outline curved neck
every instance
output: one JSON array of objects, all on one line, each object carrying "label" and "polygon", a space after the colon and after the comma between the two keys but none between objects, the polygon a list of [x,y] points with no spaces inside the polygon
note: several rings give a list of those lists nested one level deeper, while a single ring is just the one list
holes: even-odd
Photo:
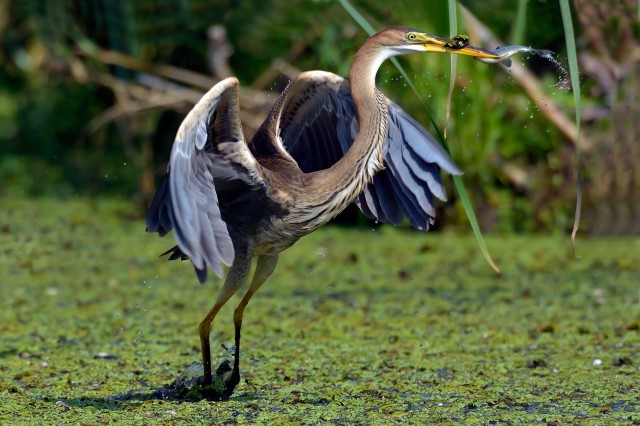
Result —
[{"label": "curved neck", "polygon": [[349,75],[351,95],[354,101],[359,125],[359,131],[351,147],[341,159],[328,169],[317,172],[317,178],[322,187],[328,187],[346,197],[343,201],[351,203],[364,188],[376,172],[382,169],[382,149],[387,133],[387,122],[388,112],[385,96],[375,88],[375,76],[382,62],[393,55],[390,51],[386,50],[373,39],[369,39],[359,50],[354,59]]}]

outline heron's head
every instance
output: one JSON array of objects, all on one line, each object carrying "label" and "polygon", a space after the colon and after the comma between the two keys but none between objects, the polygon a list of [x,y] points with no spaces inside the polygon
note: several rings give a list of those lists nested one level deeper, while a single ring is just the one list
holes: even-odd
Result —
[{"label": "heron's head", "polygon": [[422,52],[446,52],[454,54],[459,54],[482,58],[487,58],[496,59],[500,57],[492,52],[468,44],[468,38],[465,36],[456,36],[450,39],[443,38],[426,33],[412,28],[402,27],[390,27],[374,35],[371,39],[388,52],[390,56]]}]

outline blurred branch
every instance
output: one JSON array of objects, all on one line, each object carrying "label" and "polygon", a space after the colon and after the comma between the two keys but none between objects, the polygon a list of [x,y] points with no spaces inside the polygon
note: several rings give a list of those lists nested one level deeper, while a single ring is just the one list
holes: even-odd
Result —
[{"label": "blurred branch", "polygon": [[213,75],[220,80],[233,75],[233,72],[228,62],[229,57],[233,54],[234,49],[227,37],[226,29],[221,25],[211,25],[207,31],[209,68]]},{"label": "blurred branch", "polygon": [[[105,64],[118,66],[132,70],[147,73],[171,80],[176,81],[189,86],[194,86],[199,89],[208,90],[219,81],[213,77],[185,69],[170,65],[149,63],[129,55],[111,50],[97,48],[95,49],[85,49],[78,47],[77,51],[80,55],[94,59]],[[241,88],[241,102],[248,106],[262,105],[270,99],[271,95],[263,91],[245,88]]]},{"label": "blurred branch", "polygon": [[[202,95],[219,81],[209,76],[185,69],[169,65],[148,63],[129,55],[111,50],[96,48],[86,49],[79,46],[76,51],[82,57],[86,57],[108,65],[112,65],[140,72],[136,83],[116,78],[107,73],[100,74],[95,81],[110,88],[117,94],[117,85],[125,85],[134,95],[143,86],[156,90],[147,92],[137,97],[141,103],[131,106],[116,105],[97,117],[87,127],[87,132],[93,132],[99,127],[111,121],[126,115],[150,109],[161,107],[174,107],[183,103],[194,104],[199,100]],[[250,136],[260,125],[263,117],[275,98],[271,93],[251,88],[240,88],[241,119]]]},{"label": "blurred branch", "polygon": [[162,64],[154,64],[146,62],[132,56],[116,51],[98,48],[86,49],[78,46],[77,53],[81,56],[87,57],[108,65],[113,65],[136,71],[149,73],[207,90],[213,86],[218,80],[206,75],[170,65]]},{"label": "blurred branch", "polygon": [[116,95],[118,102],[113,106],[92,119],[86,126],[83,135],[90,135],[95,133],[98,129],[107,124],[123,117],[156,108],[162,108],[175,107],[182,104],[189,103],[195,103],[200,98],[201,94],[197,91],[186,89],[159,92],[148,89],[140,85],[130,82],[118,79],[108,74],[101,74],[93,79],[100,84],[110,88]]},{"label": "blurred branch", "polygon": [[[574,145],[578,143],[578,136],[575,123],[553,102],[552,102],[540,87],[540,83],[536,76],[525,67],[514,61],[512,61],[510,72],[515,81],[519,83],[543,115],[559,129]],[[486,26],[467,9],[463,5],[459,5],[471,38],[477,40],[477,43],[492,48],[505,45],[505,43],[496,37],[487,26]],[[592,145],[588,138],[583,134],[580,138],[580,143],[581,147],[585,153],[592,149]]]}]

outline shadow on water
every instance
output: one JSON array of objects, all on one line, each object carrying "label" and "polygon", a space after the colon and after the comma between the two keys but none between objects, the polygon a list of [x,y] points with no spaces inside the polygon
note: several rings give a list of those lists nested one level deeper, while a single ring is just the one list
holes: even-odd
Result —
[{"label": "shadow on water", "polygon": [[203,386],[202,369],[202,363],[195,362],[191,365],[175,380],[169,384],[148,392],[130,392],[123,394],[102,397],[60,398],[58,403],[73,407],[80,408],[88,406],[105,409],[114,410],[125,408],[131,405],[151,400],[181,402],[196,402],[204,400],[217,402],[229,400],[233,401],[244,402],[259,398],[262,394],[255,392],[249,392],[236,395],[229,395],[216,388],[217,384],[221,387],[222,383],[216,383],[218,377],[223,382],[225,377],[224,373],[232,371],[229,364],[226,360],[221,365],[216,372],[213,385]]},{"label": "shadow on water", "polygon": [[[66,407],[73,408],[82,408],[91,407],[95,409],[114,411],[130,409],[132,405],[138,406],[147,401],[161,401],[187,403],[192,403],[202,401],[197,399],[182,398],[176,393],[167,392],[167,387],[163,387],[147,392],[130,392],[130,393],[92,397],[66,398],[62,397],[56,399],[56,404]],[[228,400],[214,401],[216,402],[247,402],[261,398],[263,394],[256,392],[246,392],[231,396]]]}]

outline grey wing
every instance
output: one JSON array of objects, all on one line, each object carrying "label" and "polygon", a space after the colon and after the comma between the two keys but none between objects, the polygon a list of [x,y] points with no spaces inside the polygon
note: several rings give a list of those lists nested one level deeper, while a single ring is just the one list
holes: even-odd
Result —
[{"label": "grey wing", "polygon": [[215,85],[194,107],[185,118],[178,131],[172,150],[166,178],[157,191],[147,214],[147,231],[158,232],[161,236],[173,229],[178,248],[171,249],[172,258],[190,258],[201,282],[205,280],[207,267],[211,267],[218,276],[222,276],[222,264],[230,266],[234,259],[234,247],[227,226],[221,215],[219,195],[223,191],[239,187],[250,188],[263,185],[255,159],[250,152],[243,136],[238,114],[238,81],[234,78],[228,78]]},{"label": "grey wing", "polygon": [[[446,193],[440,177],[440,168],[451,174],[462,173],[444,150],[430,134],[398,105],[388,100],[388,132],[383,152],[385,169],[376,174],[373,180],[357,198],[356,203],[365,214],[380,221],[400,224],[406,216],[412,226],[425,231],[434,222],[435,212],[433,197],[446,201]],[[283,147],[305,173],[328,168],[342,157],[353,143],[359,129],[357,117],[348,81],[330,73],[316,71],[302,74],[288,89],[281,111],[279,134]]]}]

